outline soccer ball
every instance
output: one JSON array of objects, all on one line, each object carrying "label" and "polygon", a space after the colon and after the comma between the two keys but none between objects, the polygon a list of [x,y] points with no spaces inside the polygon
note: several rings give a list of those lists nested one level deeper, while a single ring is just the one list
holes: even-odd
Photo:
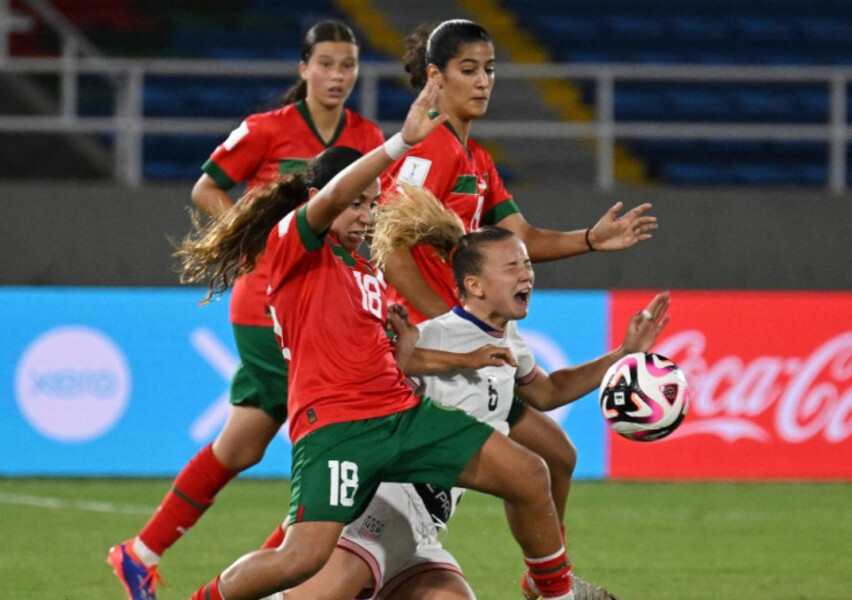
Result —
[{"label": "soccer ball", "polygon": [[610,367],[603,378],[599,391],[600,407],[605,419],[616,433],[631,440],[647,442],[665,438],[678,427],[687,414],[690,394],[688,384],[682,371],[674,362],[663,356],[651,353],[637,352],[625,356]]}]

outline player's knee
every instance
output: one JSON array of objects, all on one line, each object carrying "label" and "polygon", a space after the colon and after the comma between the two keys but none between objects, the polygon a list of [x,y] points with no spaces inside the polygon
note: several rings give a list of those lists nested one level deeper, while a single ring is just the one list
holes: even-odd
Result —
[{"label": "player's knee", "polygon": [[554,475],[558,474],[562,477],[570,478],[573,474],[577,460],[577,452],[575,447],[567,437],[566,437],[563,443],[554,448],[554,452],[552,456],[548,457],[547,461]]},{"label": "player's knee", "polygon": [[266,449],[266,445],[262,445],[255,443],[235,445],[233,444],[222,443],[214,447],[214,451],[221,464],[234,473],[239,473],[259,463],[264,456]]},{"label": "player's knee", "polygon": [[284,574],[295,579],[300,583],[305,581],[320,571],[330,557],[330,553],[326,548],[307,545],[301,545],[296,551],[285,544],[274,550],[275,559],[277,572]]},{"label": "player's knee", "polygon": [[551,482],[549,467],[542,457],[530,452],[526,458],[524,469],[524,481],[521,487],[522,493],[529,498],[548,497],[550,493]]},{"label": "player's knee", "polygon": [[266,446],[261,447],[249,447],[236,456],[236,461],[237,471],[241,472],[256,465],[261,462],[265,454]]}]

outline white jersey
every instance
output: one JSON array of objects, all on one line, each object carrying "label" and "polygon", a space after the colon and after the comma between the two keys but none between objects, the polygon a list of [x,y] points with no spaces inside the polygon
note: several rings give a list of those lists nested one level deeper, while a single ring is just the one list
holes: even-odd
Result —
[{"label": "white jersey", "polygon": [[[368,565],[373,575],[375,589],[363,590],[359,597],[379,600],[388,596],[407,579],[425,570],[440,569],[453,571],[463,576],[458,563],[442,545],[438,537],[439,531],[453,513],[464,492],[461,488],[446,490],[423,484],[382,483],[364,513],[355,521],[346,525],[338,543],[339,547],[357,555]],[[477,371],[459,370],[439,375],[421,376],[422,394],[442,404],[459,408],[505,434],[509,432],[508,417],[513,401],[515,385],[530,383],[537,372],[534,357],[518,333],[515,323],[511,321],[504,332],[497,331],[457,306],[453,311],[419,324],[420,336],[417,346],[460,353],[473,351],[486,344],[509,348],[519,366],[487,367]]]},{"label": "white jersey", "polygon": [[509,348],[519,366],[485,367],[476,371],[456,370],[434,375],[421,376],[417,378],[423,383],[422,394],[442,404],[459,408],[506,435],[510,432],[507,420],[512,404],[515,386],[527,384],[534,378],[537,371],[534,357],[519,334],[515,322],[511,320],[504,331],[496,330],[459,307],[455,307],[452,311],[420,324],[420,336],[417,347],[460,353],[470,352],[486,344]]}]

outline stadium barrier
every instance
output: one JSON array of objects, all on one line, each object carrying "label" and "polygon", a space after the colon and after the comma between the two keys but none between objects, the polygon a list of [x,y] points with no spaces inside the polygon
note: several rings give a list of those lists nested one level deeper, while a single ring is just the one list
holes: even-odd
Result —
[{"label": "stadium barrier", "polygon": [[[806,141],[825,142],[827,149],[828,189],[841,194],[847,187],[847,145],[852,135],[847,123],[848,86],[852,78],[852,68],[829,66],[752,66],[597,64],[544,63],[540,64],[509,63],[500,67],[500,80],[554,79],[590,82],[594,89],[595,121],[585,123],[534,119],[489,120],[476,126],[479,139],[523,138],[538,139],[593,139],[596,143],[596,186],[603,190],[613,190],[616,142],[620,140],[674,140]],[[79,42],[67,38],[59,58],[0,58],[0,75],[55,78],[60,94],[56,115],[0,115],[0,133],[90,133],[114,135],[115,180],[134,187],[143,184],[144,136],[158,134],[214,134],[224,136],[236,125],[234,118],[172,117],[145,116],[145,89],[154,78],[177,78],[181,81],[229,78],[237,79],[294,77],[298,72],[298,61],[263,60],[161,59],[144,60],[82,56]],[[821,123],[682,122],[672,119],[646,122],[617,120],[615,114],[615,90],[617,83],[652,83],[729,84],[734,83],[824,85],[828,95],[827,119]],[[357,111],[380,124],[386,134],[397,130],[401,123],[379,119],[379,82],[398,79],[403,70],[397,62],[363,62],[359,68]],[[79,102],[81,79],[94,76],[107,82],[115,107],[114,114],[106,116],[81,116]]]}]

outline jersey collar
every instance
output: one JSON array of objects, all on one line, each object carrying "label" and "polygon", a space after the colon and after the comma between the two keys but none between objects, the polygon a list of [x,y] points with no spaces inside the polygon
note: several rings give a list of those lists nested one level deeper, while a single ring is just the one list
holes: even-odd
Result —
[{"label": "jersey collar", "polygon": [[293,103],[318,141],[323,144],[326,148],[333,146],[341,134],[345,126],[346,120],[346,114],[345,110],[341,113],[341,117],[337,127],[331,139],[327,143],[322,137],[317,129],[304,99]]},{"label": "jersey collar", "polygon": [[479,328],[485,333],[496,338],[503,338],[505,334],[504,331],[497,329],[486,323],[470,313],[466,311],[463,307],[457,305],[451,310],[454,314],[463,319],[468,321]]},{"label": "jersey collar", "polygon": [[[449,130],[463,148],[470,159],[471,153],[469,149],[465,143],[461,138],[458,133],[452,125],[449,121],[445,121],[443,125],[449,129]],[[438,111],[433,110],[429,112],[429,117],[433,119],[440,114]]]}]

